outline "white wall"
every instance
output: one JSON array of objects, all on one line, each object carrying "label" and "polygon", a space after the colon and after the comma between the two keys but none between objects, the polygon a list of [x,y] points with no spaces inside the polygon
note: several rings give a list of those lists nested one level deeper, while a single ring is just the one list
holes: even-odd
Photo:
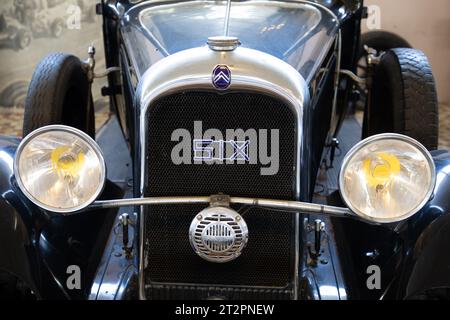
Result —
[{"label": "white wall", "polygon": [[[403,37],[411,43],[413,47],[423,50],[430,60],[438,87],[438,94],[440,102],[449,105],[450,99],[450,0],[366,0],[364,5],[378,5],[380,8],[380,15],[381,29],[387,30],[398,34]],[[363,30],[367,30],[367,25],[363,22]],[[368,22],[374,22],[373,19]]]}]

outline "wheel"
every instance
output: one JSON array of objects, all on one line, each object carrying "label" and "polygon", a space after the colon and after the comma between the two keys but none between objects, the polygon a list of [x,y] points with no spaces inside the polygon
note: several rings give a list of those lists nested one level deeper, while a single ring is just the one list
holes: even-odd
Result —
[{"label": "wheel", "polygon": [[53,37],[58,38],[61,36],[64,29],[64,21],[60,19],[57,19],[52,23],[51,28],[51,33]]},{"label": "wheel", "polygon": [[[399,36],[393,33],[385,31],[371,31],[361,35],[360,44],[358,54],[357,71],[357,75],[362,78],[366,78],[367,74],[366,51],[364,47],[367,46],[370,48],[374,49],[379,53],[384,52],[391,49],[398,48],[411,48],[411,46],[406,40]],[[363,85],[359,85],[360,98],[356,103],[356,108],[363,111],[366,101],[366,87]]]},{"label": "wheel", "polygon": [[24,105],[23,104],[25,100],[27,93],[29,85],[29,81],[15,81],[10,84],[0,92],[0,106],[12,108],[14,107],[23,109]]},{"label": "wheel", "polygon": [[427,58],[422,51],[411,49],[394,49],[388,51],[382,56],[380,64],[376,66],[374,71],[372,91],[370,99],[370,110],[366,110],[363,129],[363,137],[386,132],[400,133],[411,137],[417,140],[430,150],[435,150],[438,146],[438,132],[439,126],[437,94],[433,74]]},{"label": "wheel", "polygon": [[82,68],[81,62],[77,57],[61,53],[55,53],[47,56],[39,63],[33,75],[29,88],[25,103],[23,134],[24,137],[32,131],[43,126],[53,124],[63,124],[77,128],[85,132],[94,138],[95,134],[95,127],[93,101],[89,88],[89,83],[86,75]]},{"label": "wheel", "polygon": [[30,45],[31,41],[31,35],[28,31],[21,29],[23,30],[19,30],[17,35],[16,38],[16,45],[18,49],[24,49],[28,47]]}]

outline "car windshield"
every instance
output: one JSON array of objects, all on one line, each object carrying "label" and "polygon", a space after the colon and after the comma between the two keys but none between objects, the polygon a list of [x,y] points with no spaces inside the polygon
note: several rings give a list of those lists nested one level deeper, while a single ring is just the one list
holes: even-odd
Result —
[{"label": "car windshield", "polygon": [[[237,36],[244,47],[262,51],[285,61],[295,67],[309,81],[316,68],[316,64],[325,48],[330,46],[338,27],[337,19],[329,10],[320,5],[310,2],[276,1],[232,1],[228,19],[227,1],[217,1],[199,0],[197,1],[151,1],[143,2],[128,11],[124,20],[124,31],[127,35],[124,40],[129,44],[130,50],[140,56],[135,60],[142,62],[142,66],[138,66],[138,71],[145,72],[150,65],[165,56],[187,49],[204,46],[208,37],[222,35]],[[149,46],[137,52],[144,44]],[[156,52],[151,47],[156,47]],[[315,60],[310,59],[315,56]]]}]

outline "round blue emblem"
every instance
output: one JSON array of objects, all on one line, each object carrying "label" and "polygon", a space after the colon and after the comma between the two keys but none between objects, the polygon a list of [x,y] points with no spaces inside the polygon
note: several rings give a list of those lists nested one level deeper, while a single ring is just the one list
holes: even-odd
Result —
[{"label": "round blue emblem", "polygon": [[214,69],[212,75],[212,79],[213,85],[218,89],[222,89],[220,90],[226,89],[230,86],[231,82],[231,72],[229,68],[225,65],[217,65]]}]

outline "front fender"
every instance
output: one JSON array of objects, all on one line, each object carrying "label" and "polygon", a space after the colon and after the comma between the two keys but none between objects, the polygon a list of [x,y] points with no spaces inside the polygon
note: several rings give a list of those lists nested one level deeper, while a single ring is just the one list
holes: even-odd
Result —
[{"label": "front fender", "polygon": [[[16,150],[20,142],[17,138],[0,137],[0,270],[21,279],[39,298],[48,299],[82,299],[86,298],[107,240],[117,213],[117,209],[108,210],[88,211],[67,216],[47,212],[37,207],[24,196],[18,187],[13,174],[13,164]],[[68,266],[77,265],[81,271],[81,289],[67,290],[66,283],[68,276]],[[123,190],[107,180],[103,193],[98,198],[102,199],[119,198],[123,196]]]},{"label": "front fender", "polygon": [[[341,258],[349,269],[347,282],[352,289],[350,293],[351,299],[402,299],[414,296],[424,291],[442,286],[448,286],[450,279],[449,275],[450,243],[449,239],[450,231],[450,153],[446,151],[431,152],[436,166],[437,182],[431,200],[414,216],[402,222],[386,225],[372,225],[364,222],[351,219],[334,219],[334,226],[341,251]],[[372,290],[367,287],[368,266],[377,265],[381,271],[381,290]],[[344,205],[341,199],[331,202],[335,205]]]},{"label": "front fender", "polygon": [[437,173],[437,181],[432,200],[411,221],[408,227],[401,230],[405,238],[415,240],[409,243],[404,270],[405,275],[403,282],[405,289],[405,297],[410,298],[415,297],[419,297],[429,290],[441,288],[450,288],[450,278],[449,274],[450,270],[450,153],[446,150],[433,153],[435,161]]},{"label": "front fender", "polygon": [[14,191],[13,178],[13,164],[15,152],[20,141],[14,138],[0,137],[0,271],[5,272],[18,278],[25,282],[29,288],[38,294],[36,279],[38,279],[38,269],[34,267],[37,263],[36,255],[33,245],[33,221],[32,210],[27,210],[25,203],[18,193]]},{"label": "front fender", "polygon": [[450,288],[450,214],[445,214],[432,223],[423,233],[419,239],[414,250],[413,257],[413,266],[410,278],[406,288],[406,298],[418,298],[435,289],[446,288]]}]

